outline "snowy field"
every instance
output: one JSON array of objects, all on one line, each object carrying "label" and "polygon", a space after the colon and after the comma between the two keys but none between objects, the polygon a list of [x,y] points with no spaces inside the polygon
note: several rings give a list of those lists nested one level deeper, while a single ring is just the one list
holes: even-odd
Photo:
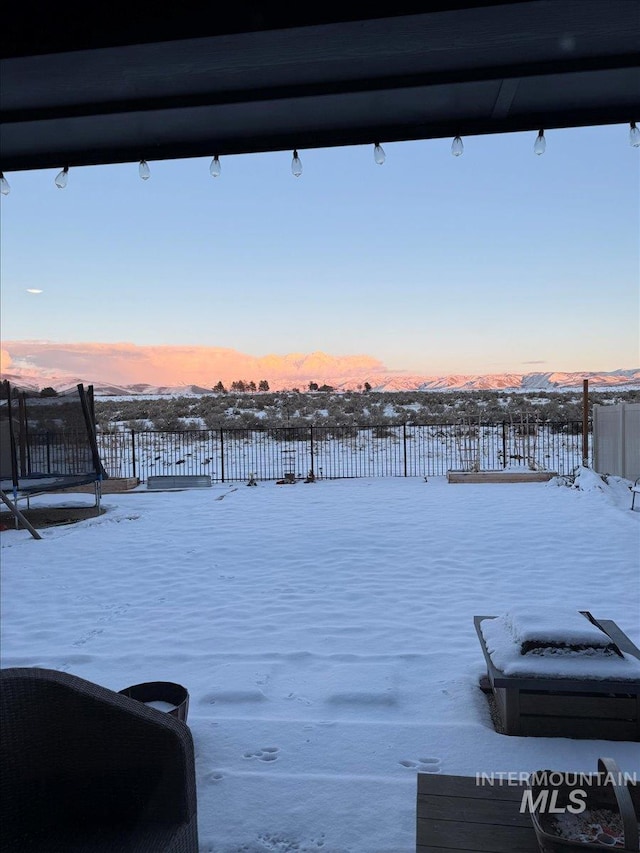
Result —
[{"label": "snowy field", "polygon": [[[614,620],[640,646],[640,512],[631,513],[628,482],[614,478],[608,484],[584,470],[575,487],[550,483],[452,485],[443,477],[339,480],[290,485],[219,484],[203,490],[104,495],[105,514],[70,526],[43,529],[41,542],[21,530],[2,531],[2,666],[40,666],[67,671],[116,690],[144,681],[163,680],[181,682],[190,692],[189,724],[196,746],[200,853],[412,853],[415,849],[416,772],[459,774],[532,771],[541,768],[594,772],[599,755],[612,756],[624,771],[640,771],[640,743],[507,737],[495,732],[478,680],[486,669],[472,620],[476,614],[499,615],[516,608],[559,607]],[[57,495],[35,501],[61,504],[93,500],[91,496]]]}]

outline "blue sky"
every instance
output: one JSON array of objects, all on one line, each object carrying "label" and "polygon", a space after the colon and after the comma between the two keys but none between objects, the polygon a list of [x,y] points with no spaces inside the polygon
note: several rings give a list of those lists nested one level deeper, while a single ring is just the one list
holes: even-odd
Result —
[{"label": "blue sky", "polygon": [[[57,169],[7,174],[12,193],[2,197],[1,248],[2,338],[78,342],[121,342],[229,347],[254,356],[319,350],[336,355],[371,355],[393,369],[427,374],[599,370],[640,366],[640,150],[629,146],[627,125],[546,131],[547,149],[543,156],[533,155],[535,132],[466,138],[464,155],[452,158],[449,139],[385,143],[386,163],[375,165],[372,146],[300,151],[304,173],[295,179],[290,172],[291,152],[221,157],[222,175],[214,180],[209,173],[210,158],[154,162],[150,156],[151,179],[141,181],[136,163],[71,169],[66,190],[54,187]],[[27,294],[27,288],[43,289],[40,295]]]}]

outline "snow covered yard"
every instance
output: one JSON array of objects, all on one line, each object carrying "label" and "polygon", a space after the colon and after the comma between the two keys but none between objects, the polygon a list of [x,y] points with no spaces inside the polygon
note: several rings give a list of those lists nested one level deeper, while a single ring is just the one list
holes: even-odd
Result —
[{"label": "snow covered yard", "polygon": [[[586,470],[574,489],[551,483],[454,485],[441,478],[342,480],[280,486],[217,485],[205,490],[104,495],[105,514],[67,527],[42,529],[42,541],[34,541],[26,530],[2,532],[2,666],[41,666],[68,671],[116,690],[144,681],[163,680],[181,682],[190,692],[189,722],[196,748],[201,853],[409,853],[415,849],[416,772],[459,774],[530,771],[545,768],[592,773],[601,754],[613,757],[624,771],[640,770],[639,743],[507,737],[494,732],[487,701],[477,684],[486,667],[473,623],[474,614],[498,615],[512,608],[560,605],[614,620],[640,646],[640,512],[631,513],[628,482],[612,479],[608,485]],[[81,496],[49,496],[47,501],[77,500]]]}]

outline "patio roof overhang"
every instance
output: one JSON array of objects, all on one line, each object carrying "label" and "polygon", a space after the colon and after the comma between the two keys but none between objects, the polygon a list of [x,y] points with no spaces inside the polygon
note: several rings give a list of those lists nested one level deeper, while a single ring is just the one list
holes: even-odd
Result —
[{"label": "patio roof overhang", "polygon": [[208,7],[133,5],[52,4],[25,0],[5,7],[2,23],[0,166],[4,172],[61,167],[351,145],[630,122],[640,118],[640,9],[638,0],[529,0],[405,3],[346,3],[334,5],[243,2]]}]

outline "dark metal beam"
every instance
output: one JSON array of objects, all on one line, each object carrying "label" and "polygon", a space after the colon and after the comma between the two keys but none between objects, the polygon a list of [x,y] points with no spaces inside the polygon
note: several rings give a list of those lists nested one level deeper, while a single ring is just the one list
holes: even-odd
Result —
[{"label": "dark metal beam", "polygon": [[[240,0],[230,8],[195,18],[184,8],[144,14],[136,6],[125,16],[115,7],[93,24],[94,11],[76,1],[57,8],[36,0],[13,4],[3,19],[4,56],[0,66],[1,101],[0,168],[6,171],[246,153],[400,141],[622,123],[640,120],[640,0],[559,0],[434,0],[425,4],[401,3],[390,12],[374,2],[318,7]],[[24,43],[7,45],[7,32]],[[28,11],[42,5],[45,19]]]},{"label": "dark metal beam", "polygon": [[429,73],[373,77],[352,80],[346,79],[272,87],[207,92],[195,94],[164,95],[139,99],[132,98],[108,102],[88,102],[77,104],[0,111],[0,120],[3,125],[19,124],[24,122],[54,120],[60,119],[218,106],[232,104],[245,104],[302,98],[313,98],[354,93],[400,91],[434,86],[457,85],[497,80],[506,81],[532,77],[556,76],[575,73],[640,68],[640,53],[571,59],[553,62],[535,62],[479,68],[455,69]]}]

